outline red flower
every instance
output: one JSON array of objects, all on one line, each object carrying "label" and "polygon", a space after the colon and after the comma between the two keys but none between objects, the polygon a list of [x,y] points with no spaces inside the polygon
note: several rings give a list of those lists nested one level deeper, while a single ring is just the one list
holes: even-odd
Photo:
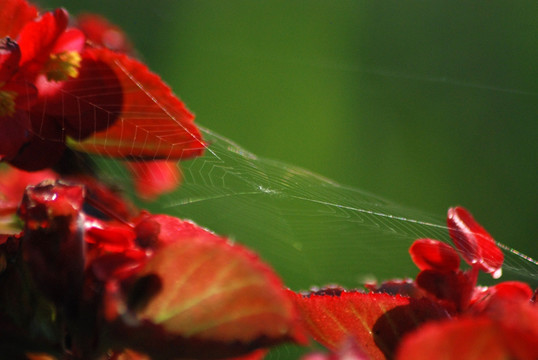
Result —
[{"label": "red flower", "polygon": [[[67,12],[61,9],[45,13],[38,17],[35,8],[21,0],[1,0],[0,5],[0,64],[0,159],[26,170],[34,170],[52,166],[60,160],[68,140],[74,149],[123,158],[164,159],[176,160],[200,155],[205,147],[199,131],[193,123],[193,117],[160,79],[139,62],[121,53],[109,50],[99,45],[108,45],[105,35],[107,24],[96,32],[96,20],[80,22],[94,42],[87,42],[84,34],[80,29],[68,27],[69,18]],[[101,41],[95,39],[101,33]],[[119,47],[121,52],[127,47]]]}]

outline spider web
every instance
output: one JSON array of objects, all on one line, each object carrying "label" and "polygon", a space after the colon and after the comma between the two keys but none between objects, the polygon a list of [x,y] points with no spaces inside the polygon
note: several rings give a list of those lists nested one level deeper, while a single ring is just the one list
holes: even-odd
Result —
[{"label": "spider web", "polygon": [[[295,289],[303,289],[315,285],[335,283],[350,287],[359,286],[366,278],[374,277],[381,280],[397,277],[413,276],[418,272],[411,262],[407,250],[414,239],[426,237],[449,241],[444,214],[434,214],[408,208],[356,188],[343,185],[301,168],[256,156],[232,141],[206,128],[201,129],[208,146],[203,156],[177,165],[182,173],[182,184],[178,189],[153,203],[137,202],[155,212],[163,212],[190,219],[220,234],[225,235],[254,249],[277,270],[287,285]],[[536,92],[523,90],[509,86],[492,86],[478,80],[461,81],[458,77],[426,76],[392,67],[382,68],[350,66],[333,61],[317,61],[313,59],[307,65],[322,68],[334,68],[343,73],[357,72],[394,82],[401,79],[432,84],[514,95],[536,97]],[[507,246],[500,244],[506,255],[503,279],[518,278],[530,282],[533,287],[538,283],[538,264],[531,258]],[[149,113],[142,107],[119,120],[127,122],[142,118],[175,120],[175,116],[159,98],[153,95],[151,89],[144,88],[134,74],[128,74],[133,82],[131,92],[143,92],[161,111]],[[137,199],[122,161],[95,156],[99,176],[111,183],[119,185]],[[236,55],[238,48],[206,48],[206,55]],[[141,132],[167,143],[166,134],[154,133],[149,125],[138,128]],[[270,61],[299,62],[304,66],[304,59],[292,59],[274,54]],[[253,60],[269,61],[266,56],[259,57],[254,51]]]},{"label": "spider web", "polygon": [[[354,288],[370,278],[382,279],[411,277],[417,272],[409,258],[407,250],[415,239],[429,237],[449,242],[448,233],[443,218],[406,208],[363,191],[342,185],[304,169],[258,157],[232,141],[205,128],[200,128],[208,145],[203,156],[176,164],[181,171],[181,186],[175,191],[162,197],[154,203],[140,203],[156,212],[163,212],[183,218],[191,219],[201,225],[253,248],[282,275],[287,285],[293,288],[307,288],[311,286],[335,283]],[[170,142],[170,123],[183,127],[181,119],[177,119],[174,111],[121,63],[115,62],[119,69],[131,82],[122,88],[125,93],[139,93],[147,102],[122,113],[117,123],[135,126],[136,139],[121,139],[125,148],[140,148],[140,140],[157,143],[171,149],[184,144]],[[93,156],[100,176],[110,183],[122,186],[136,200],[137,196],[124,169],[134,164],[104,157]],[[523,277],[536,282],[538,269],[536,261],[500,243],[506,254],[504,269],[511,278]],[[99,105],[91,103],[92,96],[85,92],[85,96],[69,93],[81,104]],[[108,88],[93,88],[92,91],[110,93]],[[148,179],[159,174],[147,172],[142,177]],[[100,138],[99,143],[107,144],[107,138]]]},{"label": "spider web", "polygon": [[[369,279],[381,279],[413,277],[417,271],[410,259],[407,251],[414,239],[428,237],[449,242],[448,231],[443,218],[401,206],[364,191],[342,185],[306,170],[275,161],[259,158],[228,139],[203,128],[204,139],[211,143],[204,156],[179,164],[182,174],[182,183],[179,189],[152,204],[142,204],[157,212],[162,212],[193,220],[199,224],[253,248],[281,274],[288,286],[298,289],[333,283],[354,287]],[[505,253],[504,278],[521,278],[532,283],[537,281],[538,264],[532,259],[500,243]],[[129,184],[128,177],[117,177],[121,172],[118,162],[110,159],[98,159],[100,172],[110,183]]]}]

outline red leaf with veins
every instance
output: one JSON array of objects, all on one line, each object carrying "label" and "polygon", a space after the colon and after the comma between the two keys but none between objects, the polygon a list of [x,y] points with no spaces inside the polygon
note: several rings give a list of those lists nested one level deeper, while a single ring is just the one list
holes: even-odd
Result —
[{"label": "red leaf with veins", "polygon": [[[179,336],[185,338],[193,339],[193,347],[197,341],[240,345],[244,351],[285,341],[305,341],[304,335],[300,326],[295,308],[283,289],[282,284],[273,271],[254,254],[246,249],[190,223],[184,227],[181,220],[165,216],[154,217],[158,223],[163,219],[170,219],[169,223],[160,227],[160,231],[166,238],[175,238],[174,242],[162,242],[138,276],[157,275],[161,283],[161,291],[151,299],[146,307],[138,313],[139,318],[159,326],[167,337]],[[180,349],[184,352],[189,349]]]},{"label": "red leaf with veins", "polygon": [[198,128],[193,124],[194,117],[186,108],[184,104],[172,93],[170,88],[156,75],[148,70],[145,65],[123,54],[113,52],[106,49],[88,49],[84,52],[106,64],[112,69],[120,82],[123,95],[123,106],[117,121],[105,131],[95,134],[82,142],[73,142],[71,146],[82,151],[123,158],[140,159],[165,159],[169,160],[189,158],[203,154],[205,146]]},{"label": "red leaf with veins", "polygon": [[312,294],[304,296],[290,292],[290,296],[294,299],[300,311],[304,324],[310,331],[314,339],[333,350],[338,350],[344,341],[351,337],[358,343],[363,351],[372,359],[384,359],[392,356],[401,337],[407,332],[417,327],[423,322],[429,320],[446,318],[447,314],[441,307],[426,299],[417,299],[380,293],[372,293],[366,294],[354,291],[350,292],[341,292],[338,296]]},{"label": "red leaf with veins", "polygon": [[462,207],[455,207],[448,210],[447,224],[449,229],[449,234],[462,256],[469,265],[478,265],[481,270],[492,275],[495,279],[501,276],[501,268],[504,258],[502,251],[500,250],[491,236],[483,227],[479,225],[468,211]]}]

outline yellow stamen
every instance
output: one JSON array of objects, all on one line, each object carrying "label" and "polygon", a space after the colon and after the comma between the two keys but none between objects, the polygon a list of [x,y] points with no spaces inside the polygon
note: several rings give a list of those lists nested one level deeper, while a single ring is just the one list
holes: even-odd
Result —
[{"label": "yellow stamen", "polygon": [[[0,116],[12,116],[15,112],[15,99],[17,95],[17,93],[13,91],[1,90],[0,91]],[[0,84],[0,88],[2,84]]]},{"label": "yellow stamen", "polygon": [[70,78],[76,78],[79,73],[78,69],[80,68],[81,56],[77,51],[66,51],[59,53],[55,54],[51,54],[49,59],[45,66],[45,71],[47,80],[52,81],[64,81]]}]

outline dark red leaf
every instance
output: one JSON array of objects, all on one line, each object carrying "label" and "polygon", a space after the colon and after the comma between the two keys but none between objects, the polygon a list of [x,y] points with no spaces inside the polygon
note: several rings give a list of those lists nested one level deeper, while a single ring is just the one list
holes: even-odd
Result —
[{"label": "dark red leaf", "polygon": [[30,122],[25,112],[18,111],[12,116],[0,116],[0,161],[8,161],[17,156],[23,145],[29,141],[30,135],[27,128],[30,126]]},{"label": "dark red leaf", "polygon": [[[16,155],[8,159],[10,164],[23,170],[30,171],[35,171],[50,168],[57,163],[62,156],[66,147],[61,129],[57,124],[52,121],[45,121],[51,119],[47,119],[43,121],[40,134],[32,132],[28,135],[27,141],[21,146]],[[26,116],[26,113],[21,113],[21,117]],[[30,120],[38,120],[38,118],[34,117]],[[40,126],[31,124],[29,127]]]},{"label": "dark red leaf", "polygon": [[5,82],[10,79],[13,74],[18,70],[21,53],[18,44],[9,38],[0,39],[0,83]]},{"label": "dark red leaf", "polygon": [[[70,146],[85,152],[102,154],[115,157],[138,159],[160,159],[169,160],[190,158],[202,154],[206,144],[202,141],[200,132],[193,122],[194,117],[186,108],[182,102],[173,95],[169,87],[156,75],[149,71],[145,65],[125,55],[105,49],[89,49],[85,51],[96,60],[107,64],[114,72],[121,84],[121,89],[123,96],[123,105],[117,121],[105,131],[95,134],[82,142],[73,142]],[[118,116],[115,112],[109,110],[111,116]],[[115,91],[108,94],[115,97]]]},{"label": "dark red leaf", "polygon": [[495,278],[501,277],[501,268],[504,258],[503,254],[489,233],[477,223],[469,212],[465,209],[461,207],[449,208],[447,222],[450,236],[466,262],[472,266],[477,265],[483,271],[491,274]]},{"label": "dark red leaf", "polygon": [[447,272],[432,270],[423,270],[418,275],[416,279],[416,284],[422,289],[437,299],[448,309],[452,311],[460,312],[464,310],[469,306],[475,285],[476,279],[468,273],[463,272],[459,270]]},{"label": "dark red leaf", "polygon": [[400,295],[413,298],[420,298],[424,296],[424,292],[420,289],[414,281],[410,279],[401,280],[397,279],[395,280],[391,280],[385,281],[380,284],[375,283],[377,282],[365,283],[364,286],[365,288],[372,292],[380,293],[384,293],[394,295]]}]

